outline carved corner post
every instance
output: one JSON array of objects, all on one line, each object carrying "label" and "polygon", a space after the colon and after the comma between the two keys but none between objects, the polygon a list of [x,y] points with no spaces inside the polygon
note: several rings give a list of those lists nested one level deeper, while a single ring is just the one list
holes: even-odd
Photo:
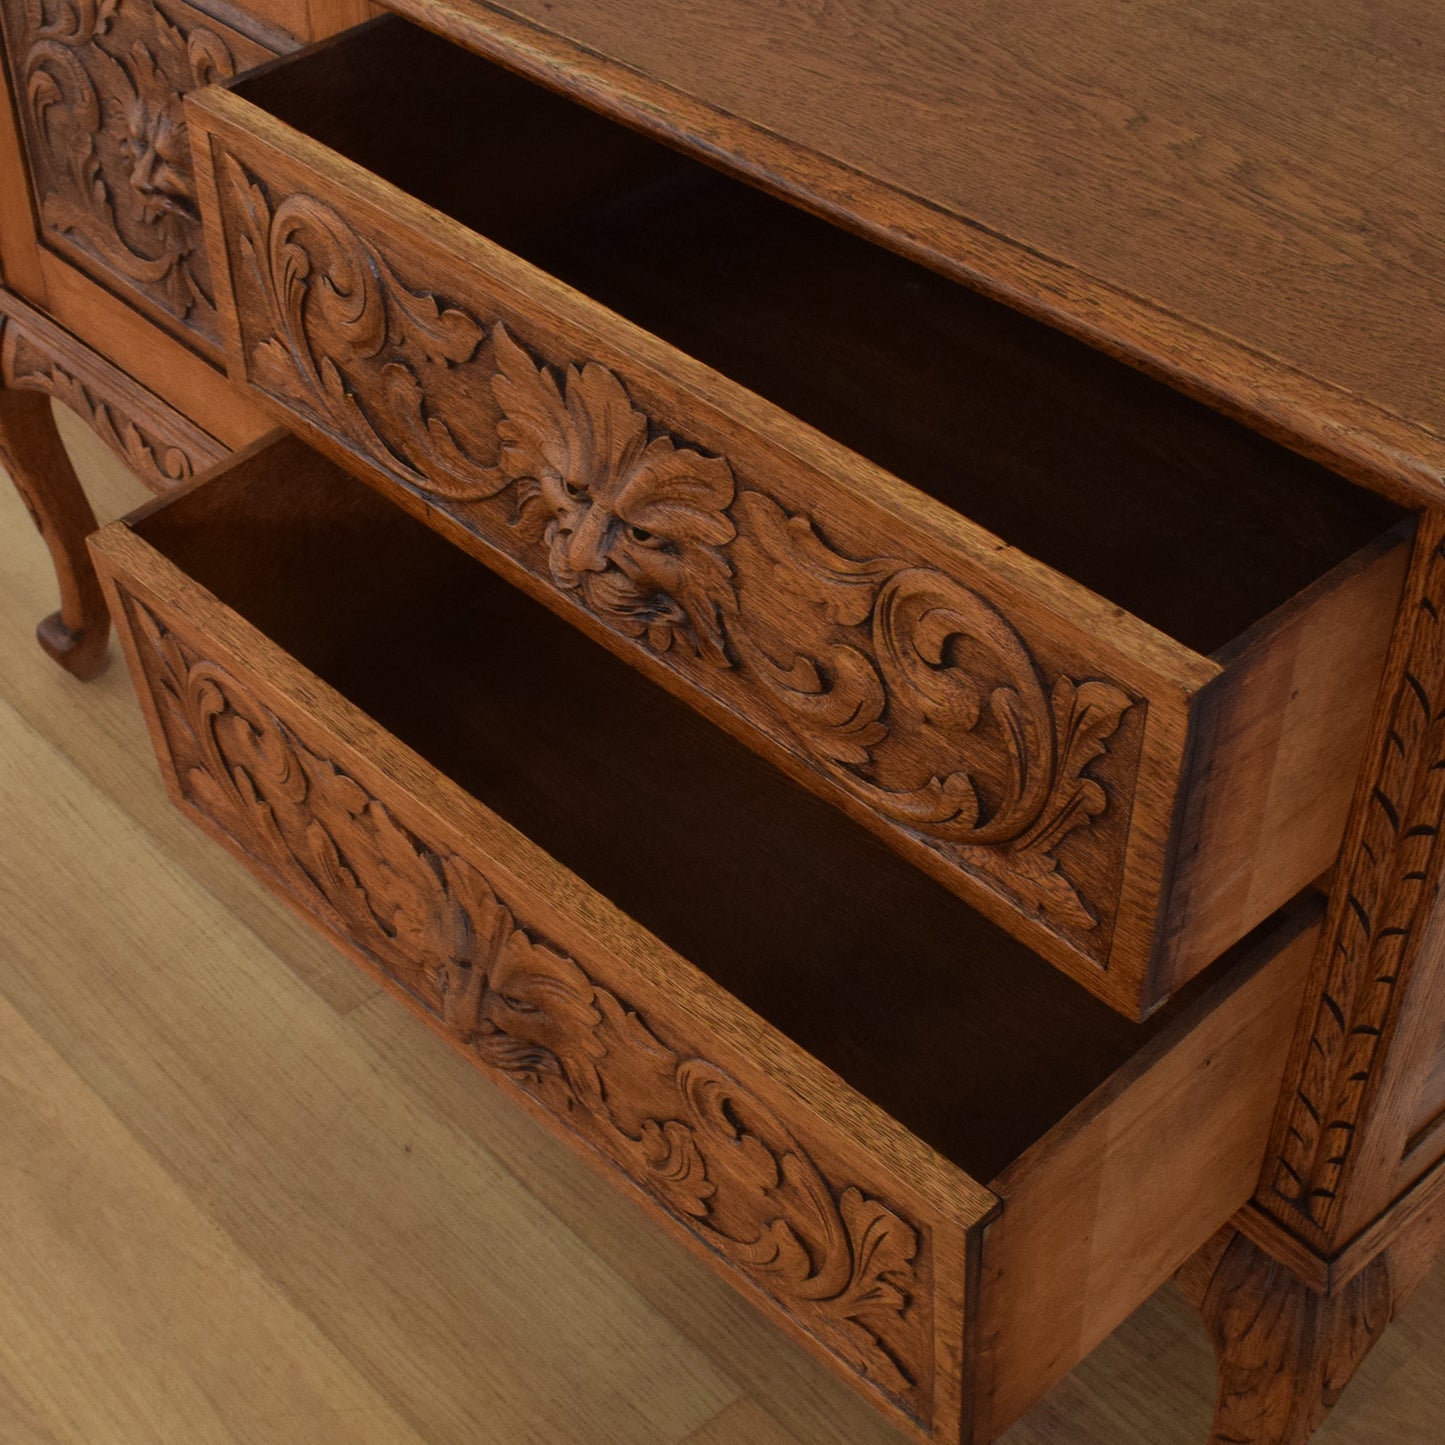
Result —
[{"label": "carved corner post", "polygon": [[46,394],[13,385],[12,367],[17,332],[12,318],[0,313],[0,456],[49,549],[59,583],[60,608],[39,623],[36,636],[44,652],[79,679],[90,680],[106,666],[109,620],[105,602],[86,551],[85,538],[96,526],[96,519],[59,436]]},{"label": "carved corner post", "polygon": [[44,651],[82,681],[98,675],[105,665],[109,626],[108,612],[85,546],[85,537],[97,527],[96,518],[57,432],[50,399],[65,403],[152,491],[166,490],[225,457],[225,447],[18,298],[0,290],[0,456],[49,547],[54,562],[61,598],[60,610],[40,622],[36,633]]},{"label": "carved corner post", "polygon": [[1204,1318],[1217,1354],[1219,1377],[1212,1445],[1305,1445],[1445,1242],[1445,1129],[1421,1118],[1422,1090],[1445,1040],[1445,910],[1438,908],[1445,822],[1445,511],[1423,514],[1327,917],[1307,988],[1260,1184],[1252,1203],[1181,1271],[1177,1281]]}]

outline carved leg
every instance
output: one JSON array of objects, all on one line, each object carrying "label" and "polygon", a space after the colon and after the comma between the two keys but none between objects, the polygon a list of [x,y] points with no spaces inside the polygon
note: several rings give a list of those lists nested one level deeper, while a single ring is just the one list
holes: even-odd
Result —
[{"label": "carved leg", "polygon": [[0,455],[51,552],[59,584],[61,608],[38,624],[37,637],[43,650],[76,677],[85,681],[98,675],[106,664],[109,621],[107,609],[83,540],[96,526],[96,519],[60,439],[46,395],[36,392],[0,387]]},{"label": "carved leg", "polygon": [[1391,1242],[1353,1275],[1324,1293],[1314,1289],[1260,1245],[1231,1226],[1222,1230],[1178,1273],[1177,1283],[1202,1316],[1214,1347],[1218,1371],[1216,1409],[1209,1445],[1306,1445],[1387,1327],[1431,1269],[1445,1241],[1445,1189],[1437,1189],[1431,1206],[1402,1221]]},{"label": "carved leg", "polygon": [[1333,1295],[1319,1294],[1244,1235],[1226,1228],[1180,1274],[1179,1283],[1203,1317],[1215,1350],[1218,1372],[1216,1409],[1209,1445],[1306,1445],[1392,1318],[1395,1306],[1388,1259],[1383,1253]]}]

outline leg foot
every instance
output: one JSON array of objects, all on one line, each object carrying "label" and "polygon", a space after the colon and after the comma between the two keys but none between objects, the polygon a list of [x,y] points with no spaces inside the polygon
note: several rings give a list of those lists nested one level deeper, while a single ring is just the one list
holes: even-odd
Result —
[{"label": "leg foot", "polygon": [[42,650],[81,681],[93,678],[103,670],[106,662],[110,618],[85,546],[85,537],[96,528],[96,519],[58,435],[47,397],[39,393],[0,388],[0,455],[50,550],[59,585],[61,608],[40,623],[36,633]]},{"label": "leg foot", "polygon": [[1218,1371],[1216,1410],[1209,1445],[1306,1445],[1393,1317],[1395,1302],[1388,1256],[1382,1253],[1334,1294],[1318,1294],[1244,1235],[1227,1228],[1181,1271],[1179,1283],[1203,1317],[1215,1349]]}]

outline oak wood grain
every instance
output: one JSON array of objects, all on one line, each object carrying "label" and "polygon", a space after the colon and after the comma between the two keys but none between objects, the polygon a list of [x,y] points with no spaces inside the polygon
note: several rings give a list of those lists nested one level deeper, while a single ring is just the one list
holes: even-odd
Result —
[{"label": "oak wood grain", "polygon": [[932,0],[909,0],[880,14],[859,0],[821,7],[699,3],[591,5],[581,0],[396,0],[393,8],[485,54],[893,245],[1131,360],[1370,485],[1437,501],[1445,468],[1445,410],[1422,358],[1438,351],[1445,188],[1437,165],[1445,69],[1441,34],[1430,0],[1335,0],[1309,17],[1232,2],[1199,13],[1163,1],[1076,6],[1042,0],[1019,12],[966,11]]},{"label": "oak wood grain", "polygon": [[[995,1438],[1119,1323],[1160,1273],[1171,1273],[1195,1251],[1221,1207],[1232,1212],[1249,1194],[1284,1064],[1289,1026],[1296,1013],[1322,910],[1315,903],[1272,932],[1280,970],[1257,975],[1247,986],[1250,1004],[1236,1013],[1223,1010],[1196,1025],[1191,1049],[1181,1051],[1147,1076],[1111,1080],[1109,1107],[1092,1100],[994,1182],[1007,1203],[1001,1216],[988,1226],[980,1280],[981,1396],[985,1402],[975,1437],[981,1443]],[[1180,1188],[1180,1146],[1187,1155],[1211,1161],[1207,1175],[1186,1191]]]},{"label": "oak wood grain", "polygon": [[57,400],[85,423],[119,460],[154,492],[174,486],[221,460],[228,449],[156,394],[139,385],[128,373],[105,359],[29,305],[0,290],[0,323],[5,329],[0,342],[0,375],[11,388],[38,392]]},{"label": "oak wood grain", "polygon": [[20,118],[40,239],[45,246],[66,256],[155,321],[211,355],[217,339],[212,280],[195,199],[180,97],[190,89],[229,77],[274,55],[273,50],[181,0],[162,8],[146,0],[57,7],[6,0],[0,12],[13,95]]},{"label": "oak wood grain", "polygon": [[[1408,484],[1409,477],[1424,477],[1428,486],[1433,476],[1428,452],[1422,456],[1417,439],[1412,441],[1413,420],[1386,416],[1367,398],[1340,393],[1334,396],[1320,390],[1318,376],[1301,378],[1291,375],[1288,365],[1279,366],[1279,357],[1239,348],[1228,342],[1216,350],[1211,344],[1219,338],[1206,336],[1202,346],[1193,328],[1197,319],[1193,317],[1178,325],[1157,306],[1157,298],[1144,299],[1104,287],[1093,291],[1069,287],[1070,270],[1022,253],[1010,246],[1005,248],[1018,269],[1011,271],[1007,264],[999,269],[998,275],[981,279],[984,289],[999,287],[1007,294],[1010,277],[1029,287],[1065,277],[1060,291],[1071,314],[1063,318],[1063,325],[1092,335],[1109,348],[1120,349],[1133,360],[1151,369],[1161,357],[1173,380],[1229,410],[1241,408],[1249,421],[1261,430],[1281,435],[1293,446],[1327,460],[1385,491]],[[159,345],[147,326],[120,304],[51,255],[41,256],[30,251],[25,236],[33,220],[26,205],[14,203],[25,191],[19,170],[12,164],[14,184],[8,185],[0,223],[0,266],[8,266],[8,273],[35,301],[43,300],[50,289],[67,308],[76,326],[102,338],[104,345],[114,353],[121,346],[134,350],[138,366],[160,379],[161,387],[188,406],[209,407],[206,423],[219,433],[228,432],[233,443],[247,441],[259,423],[250,422],[250,432],[240,420],[212,423],[211,416],[241,417],[244,405],[229,402],[204,367],[180,348]],[[1438,1006],[1430,1001],[1429,986],[1439,987],[1439,973],[1424,972],[1420,987],[1411,990],[1405,1025],[1391,1033],[1382,1057],[1377,1093],[1386,1100],[1386,1106],[1376,1112],[1388,1123],[1388,1128],[1375,1126],[1368,1131],[1367,1147],[1355,1155],[1355,1172],[1371,1184],[1371,1191],[1348,1187],[1356,1220],[1390,1189],[1383,1181],[1389,1171],[1381,1167],[1382,1159],[1400,1151],[1396,1146],[1403,1136],[1406,1157],[1401,1161],[1395,1186],[1404,1186],[1432,1161],[1438,1131],[1432,1126],[1439,1109],[1432,1109],[1428,1068],[1422,1085],[1422,1067],[1438,1054],[1440,1042],[1428,1016]],[[741,1401],[689,1433],[711,1440],[713,1424],[722,1430],[739,1429],[765,1434],[774,1420],[792,1419],[808,1445],[814,1445],[813,1434],[797,1415],[799,1404],[790,1396],[785,1403],[779,1395],[765,1411],[754,1410]],[[299,38],[308,33],[315,35],[330,26],[360,18],[361,7],[348,0],[339,0],[334,4],[319,3],[306,7],[273,7],[287,12],[277,17]],[[59,1428],[52,1413],[49,1424],[43,1423],[31,1400],[24,1398],[0,1370],[0,1416],[13,1434],[18,1430],[50,1444],[54,1430]],[[1341,220],[1357,232],[1368,249],[1380,233],[1378,212],[1357,223],[1344,210],[1319,207],[1309,215],[1309,223],[1323,222],[1310,236],[1310,241],[1323,240],[1330,225],[1336,229],[1316,255],[1296,244],[1295,253],[1308,255],[1310,270],[1320,258],[1329,255],[1328,247],[1338,241]],[[1397,195],[1419,195],[1439,186],[1436,171],[1430,164],[1431,148],[1425,147],[1394,161],[1384,169],[1393,173],[1389,180]],[[1372,52],[1376,62],[1405,52],[1410,38],[1410,23],[1398,24],[1405,8],[1396,6],[1388,16],[1371,15],[1376,47]],[[865,230],[872,226],[896,227],[906,220],[907,202],[891,211],[878,205],[878,195],[866,184],[857,187],[855,214],[848,223],[861,225]],[[277,44],[276,32],[242,12],[231,0],[203,0],[198,9],[208,15],[238,25],[242,33],[273,47]],[[1226,186],[1232,188],[1237,180],[1252,202],[1259,187],[1269,207],[1282,200],[1290,204],[1304,193],[1298,173],[1291,173],[1287,194],[1269,191],[1273,177],[1257,168],[1243,181],[1237,173],[1230,173]],[[43,359],[31,358],[23,372],[37,384],[38,389],[69,393],[73,404],[81,394],[74,385],[76,378],[57,372]],[[1427,1243],[1420,1231],[1411,1234],[1400,1256],[1408,1255],[1408,1265],[1401,1268],[1413,1278],[1422,1273],[1437,1244],[1438,1228]],[[1366,118],[1354,137],[1359,147],[1358,156],[1367,162],[1377,157],[1384,142],[1384,132]],[[1378,1216],[1362,1234],[1356,1236],[1348,1248],[1363,1250],[1365,1241],[1375,1237],[1382,1248],[1397,1236],[1392,1216]],[[151,175],[165,161],[164,147],[150,130],[152,116],[133,139],[145,141],[139,163],[150,168]],[[1352,186],[1357,178],[1336,147],[1329,156],[1307,144],[1302,152],[1310,162],[1340,163],[1340,175]],[[111,405],[98,408],[82,397],[81,412],[89,411],[102,435],[116,435],[106,420],[114,413]],[[1290,39],[1303,41],[1312,65],[1322,58],[1329,59],[1330,42],[1319,43],[1315,37],[1292,32]],[[1087,308],[1091,299],[1105,298],[1107,313],[1098,327],[1092,330],[1098,313],[1081,322],[1077,316],[1081,305]],[[207,1428],[199,1424],[199,1416],[187,1413],[182,1428],[189,1438],[206,1438]],[[1025,306],[1051,315],[1052,297],[1039,293],[1023,298]],[[563,88],[587,89],[589,77],[574,71],[559,77]],[[1193,43],[1218,44],[1223,31],[1214,29],[1205,37],[1197,27],[1190,33]],[[93,778],[101,780],[104,771],[87,752],[80,766]],[[1153,112],[1130,129],[1148,132],[1152,140],[1158,141]],[[1177,145],[1177,135],[1167,141],[1164,148],[1172,153],[1166,164],[1173,168],[1185,148]],[[1342,274],[1358,278],[1359,270],[1342,271],[1331,257],[1332,270],[1321,284],[1329,285]],[[845,327],[829,339],[834,350],[843,355],[849,335]],[[807,158],[796,148],[784,159],[790,167],[801,164],[800,175],[807,169]],[[325,1438],[331,1422],[320,1424],[307,1415],[308,1429],[318,1438]],[[125,796],[126,786],[105,780],[99,784],[111,796]],[[1223,391],[1217,383],[1217,370],[1222,356],[1230,369]],[[990,238],[976,235],[967,238],[981,247],[977,255],[990,254]],[[1427,258],[1425,299],[1432,295],[1430,278],[1438,268]],[[1191,225],[1197,219],[1187,205],[1177,208],[1178,216]],[[116,1340],[105,1352],[119,1359],[124,1356],[124,1346]],[[1392,239],[1399,240],[1398,217],[1387,218],[1385,229],[1394,231]],[[223,869],[215,873],[216,885],[222,895],[227,893]],[[1344,107],[1352,124],[1362,121],[1361,112]],[[523,58],[524,67],[531,64],[543,53],[538,49]],[[178,862],[185,858],[187,851],[182,843],[172,855]],[[144,1358],[132,1378],[144,1377],[148,1370]],[[950,231],[947,226],[930,234],[934,242]],[[63,1262],[52,1272],[60,1279],[67,1277]],[[1436,73],[1426,62],[1422,75],[1427,80]],[[154,1422],[162,1416],[151,1415],[147,1435],[154,1435]],[[1364,366],[1372,365],[1366,348],[1360,348]],[[1249,74],[1253,81],[1265,72],[1257,65]],[[1217,196],[1207,199],[1208,209],[1219,209]],[[1318,312],[1328,325],[1329,307],[1320,307]],[[1050,161],[1055,167],[1065,155],[1061,149]],[[498,17],[499,34],[507,29],[507,21]],[[53,445],[48,443],[50,459],[58,466]],[[44,1330],[30,1332],[36,1340],[46,1338]],[[257,0],[257,13],[267,5],[269,0]],[[1318,133],[1327,146],[1333,143],[1322,130]],[[767,154],[768,137],[764,137],[760,155]],[[1265,321],[1272,326],[1280,317],[1270,314]],[[187,1403],[195,1398],[188,1390],[181,1393]],[[340,1002],[346,995],[342,988],[333,996]],[[627,105],[626,85],[622,86],[622,104]],[[0,176],[4,173],[5,157],[0,154]],[[267,1424],[257,1424],[256,1431],[263,1435]],[[929,240],[925,239],[921,253],[927,255]],[[1210,181],[1217,181],[1221,172],[1211,172]],[[48,425],[37,410],[41,425],[48,431]],[[79,759],[82,751],[78,741],[74,751]],[[287,937],[284,928],[275,935],[280,939]],[[1015,395],[1009,388],[1003,388],[1005,397]],[[320,967],[317,978],[326,975],[325,967]],[[831,25],[835,17],[829,16],[822,23]],[[1118,1432],[1109,1432],[1105,1437],[1114,1440]],[[840,417],[848,412],[847,406],[839,408]],[[817,203],[825,209],[829,203],[825,199]],[[1376,73],[1383,73],[1387,67],[1380,64]],[[1359,194],[1367,199],[1365,189],[1357,188]],[[52,477],[64,474],[51,468]],[[1236,99],[1243,91],[1235,91],[1230,96]],[[1077,1432],[1070,1439],[1080,1439],[1084,1436]],[[1118,575],[1129,578],[1128,569]],[[244,888],[235,895],[245,897]],[[912,242],[904,240],[905,251]],[[6,139],[0,135],[0,149]],[[597,18],[588,15],[588,24]],[[565,54],[565,46],[555,53]],[[847,1436],[850,1441],[862,1436]]]},{"label": "oak wood grain", "polygon": [[[291,437],[259,447],[95,539],[134,673],[175,801],[454,1045],[862,1391],[920,1437],[970,1441],[994,1435],[1075,1362],[1240,1205],[1252,1186],[1316,911],[1305,905],[1250,940],[1150,1026],[1127,1026],[1098,1004],[1087,1027],[1074,1019],[1083,997],[1025,950],[879,850],[877,844],[626,667]],[[990,1281],[989,1374],[976,1384],[976,1277]],[[1088,1310],[1039,1367],[1038,1322],[1066,1318],[1081,1299]],[[885,1009],[877,986],[906,958],[907,985]],[[1122,1243],[1147,1216],[1152,1244],[1123,1265]],[[787,838],[791,892],[775,897],[779,842]],[[916,900],[899,898],[900,878],[925,885]],[[616,762],[636,753],[648,785]],[[340,627],[335,597],[354,598]]]},{"label": "oak wood grain", "polygon": [[10,82],[5,66],[0,65],[0,283],[39,304],[44,298],[44,288],[35,241],[36,221],[31,202],[31,192],[18,120],[10,95]]},{"label": "oak wood grain", "polygon": [[109,622],[84,543],[97,520],[56,430],[49,399],[57,399],[86,425],[153,490],[177,483],[225,455],[217,441],[20,299],[0,289],[0,451],[50,551],[61,595],[60,610],[41,621],[36,632],[43,650],[82,681],[94,678],[105,665]]},{"label": "oak wood grain", "polygon": [[230,385],[208,362],[146,319],[62,258],[43,251],[39,258],[46,285],[46,314],[102,358],[121,358],[117,364],[143,388],[166,399],[208,433],[232,448],[248,445],[272,426],[254,400]]},{"label": "oak wood grain", "polygon": [[1438,1192],[1424,1208],[1399,1215],[1386,1247],[1321,1291],[1306,1286],[1291,1269],[1245,1234],[1231,1228],[1220,1232],[1178,1276],[1184,1294],[1201,1312],[1219,1357],[1219,1376],[1211,1445],[1230,1445],[1242,1439],[1258,1445],[1308,1445],[1336,1405],[1358,1369],[1385,1336],[1386,1329],[1419,1288],[1445,1241],[1445,1206]]},{"label": "oak wood grain", "polygon": [[[85,547],[85,538],[95,529],[96,519],[57,433],[48,398],[43,393],[9,386],[0,364],[0,460],[7,469],[51,555],[60,594],[60,609],[44,617],[36,629],[40,646],[53,659],[81,681],[95,677],[105,666],[109,631],[109,615]],[[0,315],[0,348],[12,342],[13,321]]]},{"label": "oak wood grain", "polygon": [[[201,1240],[198,1285],[168,1296],[167,1240],[141,1251],[156,1226],[140,1203],[116,1201],[117,1235],[135,1240],[135,1254],[111,1250],[112,1270],[132,1259],[175,1313],[113,1330],[115,1354],[103,1354],[104,1333],[84,1327],[61,1355],[84,1369],[47,1374],[64,1405],[88,1420],[114,1418],[132,1392],[159,1427],[65,1428],[67,1445],[103,1439],[181,1445],[192,1437],[166,1413],[212,1379],[239,1427],[259,1431],[272,1413],[276,1442],[297,1439],[280,1390],[289,1353],[265,1350],[249,1380],[241,1360],[257,1358],[242,1338],[219,1350],[207,1323],[227,1306],[213,1297],[228,1255],[242,1257],[271,1301],[288,1303],[366,1385],[332,1394],[330,1412],[312,1411],[339,1443],[367,1424],[336,1408],[375,1398],[425,1440],[455,1445],[534,1438],[668,1445],[736,1398],[736,1386],[568,1231],[545,1232],[545,1211],[494,1159],[462,1143],[448,1117],[419,1109],[331,1010],[243,928],[228,924],[225,907],[146,847],[143,834],[78,775],[7,731],[0,771],[6,801],[17,797],[40,768],[52,782],[29,838],[33,870],[3,875],[10,926],[0,958],[6,995],[120,1122],[228,1244],[220,1257]],[[66,957],[89,960],[88,992],[53,987],[41,962]],[[36,1095],[25,1116],[28,1127],[44,1128],[44,1094]],[[236,1028],[244,998],[253,999],[259,1028]],[[508,1335],[514,1353],[476,1346]],[[82,1203],[50,1197],[52,1216]],[[77,893],[93,901],[87,910],[69,906]],[[22,878],[32,891],[25,899],[12,892]],[[539,1389],[546,1377],[576,1385]]]},{"label": "oak wood grain", "polygon": [[[27,665],[34,646],[22,628],[0,629],[0,671],[6,679],[6,701],[17,717],[49,740],[52,748],[86,779],[89,787],[123,811],[145,835],[147,852],[159,852],[168,867],[179,867],[224,908],[234,927],[248,930],[332,1007],[343,1014],[374,997],[377,990],[308,929],[272,905],[269,894],[214,849],[197,849],[195,831],[173,808],[155,768],[143,720],[135,706],[135,694],[123,667],[112,668],[86,686],[82,701],[65,673],[53,668]],[[139,505],[150,493],[81,420],[65,408],[56,408],[57,427],[99,518],[106,521]],[[18,618],[52,584],[48,559],[25,532],[20,504],[6,493],[6,564],[0,571],[0,605],[7,617]]]},{"label": "oak wood grain", "polygon": [[[324,726],[303,699],[320,685],[123,528],[96,541],[128,612],[126,639],[177,801],[487,1072],[794,1333],[900,1418],[958,1433],[959,1373],[944,1370],[962,1333],[966,1236],[994,1198],[629,920],[519,834],[400,748],[359,712]],[[213,793],[231,775],[205,739],[247,735],[290,756],[312,779],[271,846],[249,823],[244,784],[232,808]],[[245,514],[248,498],[316,503],[318,459],[293,442],[258,452],[216,478]],[[232,527],[221,570],[256,574],[255,611],[270,621],[319,615],[282,599],[289,576],[282,557],[268,587]],[[321,488],[320,529],[286,528],[305,550],[341,552],[360,517],[333,504],[351,489]],[[281,837],[329,837],[357,884],[333,889]],[[154,509],[134,525],[161,540],[169,520],[224,494],[212,481],[183,497],[180,514]],[[409,543],[394,515],[381,518],[405,594],[429,574],[404,565]],[[291,808],[238,753],[234,765],[261,786],[267,807]],[[237,719],[210,733],[211,696]],[[434,559],[441,542],[413,523],[411,536]],[[364,923],[369,913],[413,920],[398,929]],[[346,801],[361,788],[376,800],[360,814]],[[188,538],[204,547],[216,529],[198,528]],[[254,660],[252,643],[273,653],[265,665]],[[320,643],[344,658],[347,643]],[[399,643],[425,642],[426,628]],[[185,548],[185,525],[170,545]]]},{"label": "oak wood grain", "polygon": [[1445,585],[1445,532],[1439,512],[1423,517],[1347,831],[1342,866],[1332,889],[1330,915],[1296,1032],[1289,1069],[1261,1179],[1259,1204],[1326,1256],[1338,1252],[1434,1161],[1425,1156],[1401,1165],[1418,1118],[1411,1112],[1436,1062],[1445,998],[1438,933],[1439,832],[1445,807],[1439,762],[1445,745],[1436,698],[1445,682],[1445,648],[1438,600]]}]

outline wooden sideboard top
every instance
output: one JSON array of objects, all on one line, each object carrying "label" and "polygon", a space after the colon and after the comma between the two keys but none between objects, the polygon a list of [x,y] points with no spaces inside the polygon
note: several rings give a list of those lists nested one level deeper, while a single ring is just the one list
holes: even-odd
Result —
[{"label": "wooden sideboard top", "polygon": [[1320,0],[1309,6],[1218,0],[1183,7],[1174,0],[1018,0],[986,6],[942,0],[559,0],[387,0],[388,6],[481,52],[824,213],[1123,357],[1365,484],[1407,500],[1445,503],[1445,393],[1440,364],[1445,326],[1445,27],[1436,0]]}]

